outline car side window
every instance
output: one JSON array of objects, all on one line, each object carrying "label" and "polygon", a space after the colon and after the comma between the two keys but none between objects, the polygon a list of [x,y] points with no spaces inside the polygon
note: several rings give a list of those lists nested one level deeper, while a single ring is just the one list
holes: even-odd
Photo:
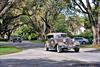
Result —
[{"label": "car side window", "polygon": [[83,38],[75,38],[75,40],[83,40]]},{"label": "car side window", "polygon": [[56,35],[56,38],[61,38],[61,36],[60,35]]},{"label": "car side window", "polygon": [[75,38],[75,40],[79,40],[79,38]]}]

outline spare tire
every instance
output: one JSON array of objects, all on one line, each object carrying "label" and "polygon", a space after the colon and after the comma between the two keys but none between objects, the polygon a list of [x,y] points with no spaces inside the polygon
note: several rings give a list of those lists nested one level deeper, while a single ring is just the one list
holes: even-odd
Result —
[{"label": "spare tire", "polygon": [[56,44],[54,40],[52,38],[50,41],[50,45],[51,44],[55,45]]}]

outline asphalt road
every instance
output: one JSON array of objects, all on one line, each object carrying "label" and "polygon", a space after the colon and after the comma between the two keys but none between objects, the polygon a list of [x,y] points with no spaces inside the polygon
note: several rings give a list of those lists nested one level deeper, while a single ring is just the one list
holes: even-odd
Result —
[{"label": "asphalt road", "polygon": [[19,48],[23,48],[24,50],[21,52],[16,53],[7,55],[1,55],[0,58],[0,67],[100,67],[100,49],[96,49],[88,48],[90,49],[84,48],[84,49],[82,48],[79,53],[75,53],[73,50],[69,51],[65,51],[61,53],[57,53],[57,52],[53,50],[49,51],[45,51],[44,49],[44,45],[42,44],[38,44],[34,43],[34,45],[32,42],[28,41],[24,41],[21,43],[16,43],[8,42],[4,43],[6,42],[1,42],[0,45],[4,45],[15,46]]}]

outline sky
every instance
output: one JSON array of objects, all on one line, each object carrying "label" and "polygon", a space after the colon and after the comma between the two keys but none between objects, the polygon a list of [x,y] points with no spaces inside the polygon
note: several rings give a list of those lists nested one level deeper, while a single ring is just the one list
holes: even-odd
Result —
[{"label": "sky", "polygon": [[[93,5],[92,0],[89,0],[89,1],[91,5],[92,7]],[[82,0],[84,3],[86,6],[86,0]]]}]

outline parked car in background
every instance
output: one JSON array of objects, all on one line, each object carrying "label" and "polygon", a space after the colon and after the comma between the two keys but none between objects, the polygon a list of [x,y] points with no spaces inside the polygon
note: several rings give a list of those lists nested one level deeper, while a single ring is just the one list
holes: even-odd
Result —
[{"label": "parked car in background", "polygon": [[81,44],[88,44],[89,42],[89,40],[83,37],[75,37],[71,40],[76,41],[77,41]]},{"label": "parked car in background", "polygon": [[47,42],[46,40],[45,47],[46,51],[51,50],[49,49],[54,49],[55,50],[59,53],[63,51],[63,49],[68,49],[66,50],[74,49],[75,52],[79,52],[80,47],[80,43],[78,42],[72,41],[72,39],[68,37],[66,37],[66,33],[51,33],[47,34]]},{"label": "parked car in background", "polygon": [[23,39],[21,37],[17,36],[11,36],[10,39],[10,41],[15,42],[20,42],[21,43]]}]

